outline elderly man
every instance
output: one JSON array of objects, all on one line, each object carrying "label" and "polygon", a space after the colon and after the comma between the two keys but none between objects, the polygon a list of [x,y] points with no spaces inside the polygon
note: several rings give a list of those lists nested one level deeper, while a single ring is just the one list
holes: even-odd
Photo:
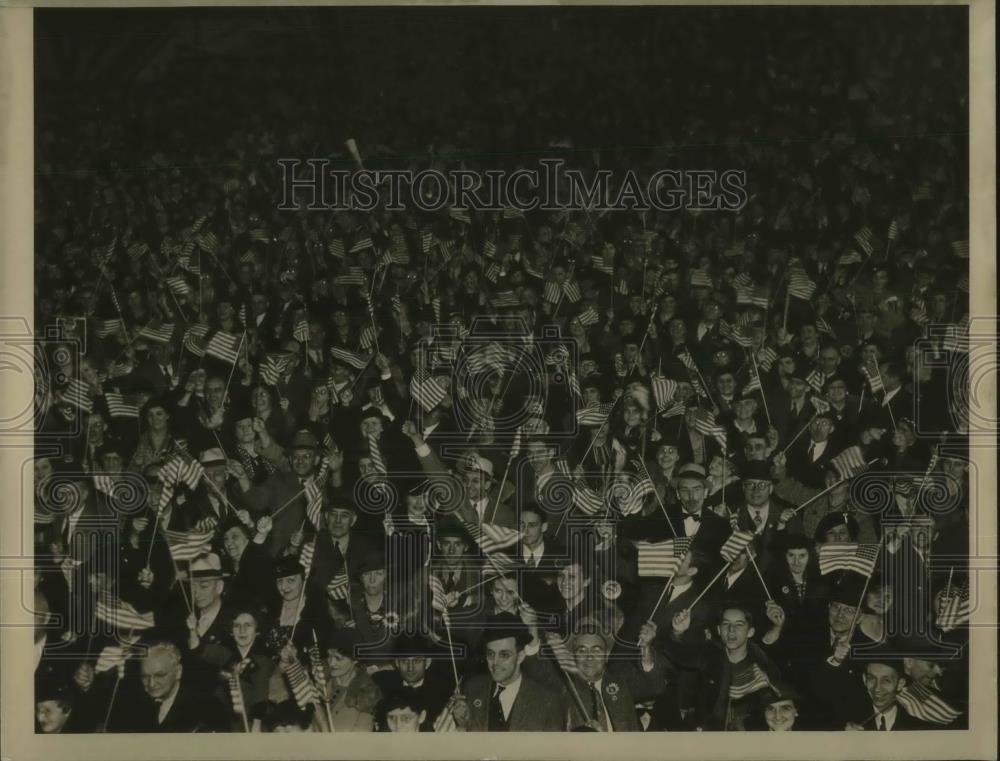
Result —
[{"label": "elderly man", "polygon": [[140,680],[144,695],[126,704],[117,704],[116,709],[123,718],[120,731],[160,733],[228,732],[230,724],[228,713],[219,701],[202,685],[192,682],[184,676],[180,650],[172,642],[159,640],[151,643],[146,650],[140,666]]},{"label": "elderly man", "polygon": [[706,471],[701,465],[689,464],[678,469],[675,478],[675,486],[680,502],[680,509],[674,509],[668,512],[670,525],[677,531],[679,536],[694,537],[697,544],[710,551],[719,549],[731,532],[730,522],[704,507],[706,492]]},{"label": "elderly man", "polygon": [[656,625],[648,622],[640,629],[638,660],[608,660],[614,646],[614,637],[592,618],[581,621],[568,646],[579,673],[570,676],[573,687],[564,691],[563,702],[568,706],[568,729],[582,725],[604,732],[641,731],[635,707],[636,702],[655,699],[663,692],[666,685],[666,660],[653,650],[652,643],[656,635]]}]

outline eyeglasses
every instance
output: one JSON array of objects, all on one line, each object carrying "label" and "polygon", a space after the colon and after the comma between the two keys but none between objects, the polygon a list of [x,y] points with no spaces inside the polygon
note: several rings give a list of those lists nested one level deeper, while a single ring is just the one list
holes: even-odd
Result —
[{"label": "eyeglasses", "polygon": [[772,485],[767,481],[747,481],[743,483],[744,488],[748,488],[754,490],[762,490]]}]

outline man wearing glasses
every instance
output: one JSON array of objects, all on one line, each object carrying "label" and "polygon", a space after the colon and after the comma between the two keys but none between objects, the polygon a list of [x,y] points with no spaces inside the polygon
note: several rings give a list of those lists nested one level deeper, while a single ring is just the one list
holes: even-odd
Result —
[{"label": "man wearing glasses", "polygon": [[775,545],[776,535],[784,531],[787,522],[794,517],[794,511],[790,505],[773,496],[773,485],[770,468],[766,462],[750,462],[743,468],[742,489],[744,503],[737,515],[737,529],[754,532],[757,562],[763,573],[770,565],[773,559],[770,555]]}]

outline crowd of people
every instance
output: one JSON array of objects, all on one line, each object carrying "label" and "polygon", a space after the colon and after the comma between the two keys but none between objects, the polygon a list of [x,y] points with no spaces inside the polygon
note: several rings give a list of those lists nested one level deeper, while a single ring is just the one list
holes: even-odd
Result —
[{"label": "crowd of people", "polygon": [[[790,10],[748,26],[710,11],[679,26],[655,15],[639,37],[609,27],[603,39],[570,11],[529,28],[512,51],[522,66],[485,88],[466,71],[474,105],[433,97],[428,75],[409,87],[403,55],[371,55],[369,78],[345,86],[343,111],[316,100],[311,77],[218,60],[210,78],[179,60],[132,99],[71,92],[39,106],[35,284],[39,341],[35,515],[36,707],[37,732],[666,731],[905,730],[967,727],[970,491],[967,449],[968,255],[965,61],[930,9],[911,9],[904,26],[816,9],[829,23],[818,41]],[[320,157],[368,167],[505,169],[556,156],[584,170],[716,167],[746,171],[749,204],[738,212],[465,211],[280,211],[280,157]],[[529,66],[544,38],[568,75],[547,79]],[[697,60],[697,72],[655,75],[663,61]],[[704,59],[694,53],[703,45],[727,45],[727,55]],[[496,62],[479,50],[484,76]]]}]

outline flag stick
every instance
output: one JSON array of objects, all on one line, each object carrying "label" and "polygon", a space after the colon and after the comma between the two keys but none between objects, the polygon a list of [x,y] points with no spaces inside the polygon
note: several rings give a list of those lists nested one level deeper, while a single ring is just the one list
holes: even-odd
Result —
[{"label": "flag stick", "polygon": [[813,414],[808,422],[801,428],[787,445],[782,449],[782,453],[785,453],[791,446],[809,427],[813,421],[819,413],[818,409]]},{"label": "flag stick", "polygon": [[235,680],[235,686],[239,691],[241,698],[241,702],[240,711],[245,733],[250,733],[250,729],[245,704],[245,697],[238,673],[234,673],[233,679]]},{"label": "flag stick", "polygon": [[673,585],[673,583],[676,573],[673,573],[667,580],[661,593],[648,618],[649,621],[652,622],[667,592]]},{"label": "flag stick", "polygon": [[118,690],[122,680],[122,672],[116,669],[117,674],[115,683],[103,723],[103,730],[105,734],[107,732],[108,725],[116,698]]},{"label": "flag stick", "polygon": [[239,355],[244,343],[246,336],[245,329],[241,336],[239,345],[238,345],[236,354],[237,354],[236,358],[233,363],[229,377],[225,389],[223,401],[228,394],[228,391],[237,365],[239,361]]},{"label": "flag stick", "polygon": [[502,498],[503,491],[508,477],[511,461],[509,458],[501,481],[497,493],[497,498],[494,504],[491,514],[490,522],[494,523],[499,504]]},{"label": "flag stick", "polygon": [[949,596],[951,588],[954,569],[954,566],[950,566],[949,573],[945,589],[944,597],[946,598]]},{"label": "flag stick", "polygon": [[748,552],[748,556],[761,582],[768,599],[768,600],[773,602],[773,597],[768,588],[765,581],[752,553]]},{"label": "flag stick", "polygon": [[445,626],[449,647],[450,659],[457,690],[460,681],[458,673],[450,627],[449,620],[446,612],[443,612],[443,622]]},{"label": "flag stick", "polygon": [[[328,693],[327,690],[327,686],[324,684],[322,688],[322,701],[328,723],[332,731],[333,723]],[[319,651],[319,646],[315,626],[312,631],[313,635],[314,644]]]},{"label": "flag stick", "polygon": [[[854,633],[871,578],[874,573],[874,568],[872,573],[867,574],[865,583],[848,632],[847,642],[850,643]],[[878,562],[878,558],[885,540],[884,535],[882,542],[878,545],[878,549],[875,560],[876,565]]]},{"label": "flag stick", "polygon": [[726,571],[733,561],[729,561],[724,565],[716,575],[700,593],[688,608],[689,611],[693,609],[695,605],[699,602],[714,584]]},{"label": "flag stick", "polygon": [[752,348],[748,349],[754,369],[754,372],[757,378],[760,389],[761,396],[765,412],[769,427],[773,427],[770,416],[766,400],[766,395],[764,391],[759,370],[756,361],[755,354]]},{"label": "flag stick", "polygon": [[784,309],[783,326],[782,325],[783,331],[787,333],[787,328],[788,316],[790,304],[790,294],[786,292]]}]

